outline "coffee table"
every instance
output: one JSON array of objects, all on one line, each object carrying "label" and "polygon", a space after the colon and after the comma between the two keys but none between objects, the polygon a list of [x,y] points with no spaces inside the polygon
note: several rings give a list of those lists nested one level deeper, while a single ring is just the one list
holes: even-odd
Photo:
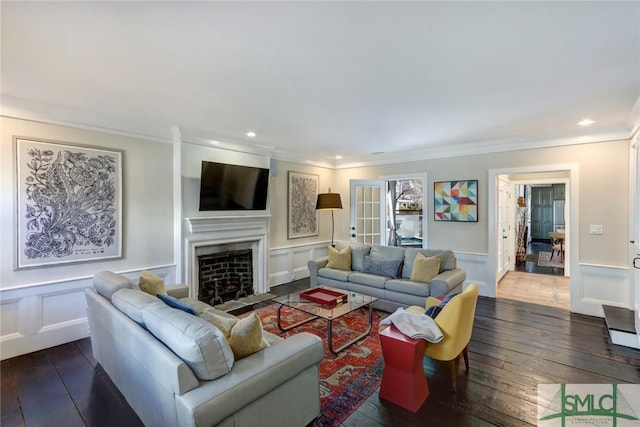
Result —
[{"label": "coffee table", "polygon": [[[277,324],[280,330],[284,332],[288,331],[314,320],[321,318],[328,321],[328,329],[327,336],[329,349],[332,353],[337,354],[346,348],[364,338],[370,333],[373,323],[373,309],[371,305],[378,298],[353,292],[349,292],[322,286],[321,288],[342,292],[348,294],[348,301],[334,306],[322,304],[304,299],[300,297],[301,291],[284,296],[276,298],[273,301],[280,304],[277,311]],[[333,321],[338,318],[359,309],[364,307],[369,307],[369,323],[365,332],[336,349],[334,349],[333,342]],[[282,323],[281,312],[284,307],[293,309],[312,315],[310,317],[289,325],[284,326]]]}]

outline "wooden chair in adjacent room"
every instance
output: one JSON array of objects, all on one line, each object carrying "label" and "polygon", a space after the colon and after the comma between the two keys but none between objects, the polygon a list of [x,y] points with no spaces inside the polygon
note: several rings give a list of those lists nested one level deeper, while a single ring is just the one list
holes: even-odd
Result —
[{"label": "wooden chair in adjacent room", "polygon": [[565,234],[560,232],[549,232],[549,236],[551,240],[552,249],[551,258],[552,260],[556,252],[560,257],[561,261],[563,262],[564,252],[564,244]]},{"label": "wooden chair in adjacent room", "polygon": [[[462,292],[451,299],[441,310],[434,319],[443,334],[443,339],[437,343],[427,343],[424,355],[435,360],[448,362],[454,391],[457,391],[457,373],[460,356],[464,359],[466,369],[469,370],[468,347],[472,332],[479,289],[477,284],[472,283]],[[430,307],[441,304],[441,300],[432,297],[428,297],[425,304],[425,308],[415,306],[409,307],[407,311],[422,315]]]}]

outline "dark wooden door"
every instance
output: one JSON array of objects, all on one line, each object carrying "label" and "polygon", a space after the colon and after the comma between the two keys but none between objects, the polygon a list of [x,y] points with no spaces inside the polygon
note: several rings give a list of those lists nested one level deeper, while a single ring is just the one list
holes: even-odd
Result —
[{"label": "dark wooden door", "polygon": [[549,232],[553,231],[553,189],[550,185],[549,187],[533,187],[531,190],[531,239],[549,239]]}]

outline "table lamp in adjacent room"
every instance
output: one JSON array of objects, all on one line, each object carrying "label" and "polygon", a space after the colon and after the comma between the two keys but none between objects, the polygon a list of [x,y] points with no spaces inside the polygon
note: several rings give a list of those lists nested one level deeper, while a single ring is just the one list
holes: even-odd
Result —
[{"label": "table lamp in adjacent room", "polygon": [[339,193],[332,193],[330,187],[328,193],[319,193],[317,197],[316,210],[330,210],[332,217],[332,239],[331,243],[332,247],[335,247],[334,240],[334,211],[342,208],[341,198]]}]

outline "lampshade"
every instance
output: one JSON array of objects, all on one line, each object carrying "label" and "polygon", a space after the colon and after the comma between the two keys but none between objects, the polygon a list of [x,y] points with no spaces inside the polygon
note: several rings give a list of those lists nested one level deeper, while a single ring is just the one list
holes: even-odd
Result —
[{"label": "lampshade", "polygon": [[317,197],[316,210],[333,210],[342,209],[341,197],[339,193],[332,193],[330,187],[328,193],[319,193]]}]

